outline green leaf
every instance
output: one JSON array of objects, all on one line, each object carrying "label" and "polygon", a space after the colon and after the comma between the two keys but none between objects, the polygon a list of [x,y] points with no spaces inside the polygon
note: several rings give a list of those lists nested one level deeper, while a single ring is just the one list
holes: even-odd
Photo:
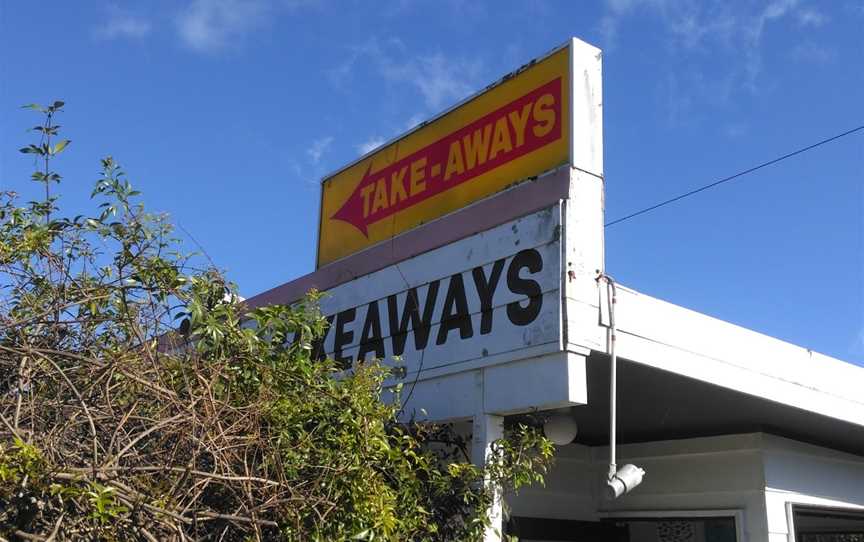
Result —
[{"label": "green leaf", "polygon": [[42,149],[35,145],[31,144],[26,147],[19,149],[19,152],[27,154],[43,154]]},{"label": "green leaf", "polygon": [[46,110],[44,107],[40,105],[35,103],[33,103],[22,106],[22,109],[30,109],[45,112]]},{"label": "green leaf", "polygon": [[71,141],[72,140],[64,139],[57,143],[53,148],[51,152],[51,154],[56,155],[62,152],[68,145]]}]

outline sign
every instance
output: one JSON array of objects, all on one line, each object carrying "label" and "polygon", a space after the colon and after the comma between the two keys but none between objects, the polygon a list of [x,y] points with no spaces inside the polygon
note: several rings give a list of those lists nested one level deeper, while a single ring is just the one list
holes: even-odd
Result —
[{"label": "sign", "polygon": [[568,162],[570,131],[570,48],[564,47],[394,142],[323,180],[317,266],[322,266],[494,194],[517,182]]},{"label": "sign", "polygon": [[329,290],[320,301],[320,307],[329,324],[326,334],[313,348],[317,356],[333,357],[347,369],[362,360],[381,359],[390,364],[398,356],[408,373],[453,369],[464,370],[464,364],[474,361],[483,364],[527,355],[526,350],[538,354],[561,350],[561,242],[560,238],[561,204],[415,257]]}]

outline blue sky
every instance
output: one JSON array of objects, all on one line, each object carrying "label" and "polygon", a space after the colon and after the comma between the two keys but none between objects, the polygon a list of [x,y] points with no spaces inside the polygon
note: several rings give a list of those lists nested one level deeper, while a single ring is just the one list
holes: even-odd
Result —
[{"label": "blue sky", "polygon": [[[249,296],[313,269],[319,179],[325,174],[575,35],[604,49],[605,155],[609,220],[864,123],[864,0],[738,2],[671,0],[610,0],[593,2],[413,0],[386,2],[319,0],[226,0],[30,3],[0,0],[0,187],[31,195],[30,162],[16,151],[32,136],[24,131],[36,118],[18,105],[63,98],[68,104],[61,121],[73,143],[57,165],[66,176],[62,202],[71,214],[85,211],[100,157],[111,154],[126,168],[150,209],[167,212]],[[864,365],[864,134],[849,137],[689,199],[607,229],[607,270],[623,283],[660,298],[844,359]]]}]

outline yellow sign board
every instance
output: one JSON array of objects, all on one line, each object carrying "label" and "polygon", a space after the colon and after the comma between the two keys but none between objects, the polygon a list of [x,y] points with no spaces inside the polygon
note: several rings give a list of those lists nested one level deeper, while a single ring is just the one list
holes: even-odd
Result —
[{"label": "yellow sign board", "polygon": [[376,244],[498,192],[514,183],[568,162],[570,131],[570,69],[569,48],[565,47],[528,67],[405,136],[331,176],[323,180],[317,263],[319,267]]}]

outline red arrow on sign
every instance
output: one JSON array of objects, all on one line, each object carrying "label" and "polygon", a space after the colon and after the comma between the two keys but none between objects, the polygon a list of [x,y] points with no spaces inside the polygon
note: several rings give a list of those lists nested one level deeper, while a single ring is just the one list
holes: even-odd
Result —
[{"label": "red arrow on sign", "polygon": [[559,77],[448,135],[374,172],[372,168],[373,157],[369,159],[369,166],[352,193],[331,218],[350,223],[368,238],[368,226],[386,218],[536,150],[562,137],[564,124],[561,118],[561,78]]}]

